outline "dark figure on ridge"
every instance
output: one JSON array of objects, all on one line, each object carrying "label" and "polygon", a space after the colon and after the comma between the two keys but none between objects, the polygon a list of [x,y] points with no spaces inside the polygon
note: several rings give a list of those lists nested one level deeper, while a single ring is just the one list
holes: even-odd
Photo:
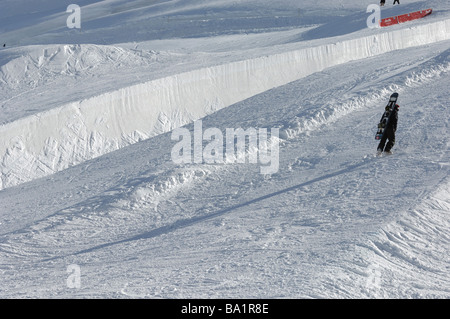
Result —
[{"label": "dark figure on ridge", "polygon": [[383,152],[390,153],[393,146],[394,146],[395,142],[395,133],[397,128],[398,116],[399,105],[397,104],[396,104],[393,111],[394,113],[392,114],[385,130],[385,132],[378,146],[377,151],[379,152]]}]

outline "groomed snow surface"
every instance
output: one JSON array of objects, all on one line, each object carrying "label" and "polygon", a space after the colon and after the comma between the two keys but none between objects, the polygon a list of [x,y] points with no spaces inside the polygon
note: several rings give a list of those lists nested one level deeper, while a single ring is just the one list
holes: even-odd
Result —
[{"label": "groomed snow surface", "polygon": [[[449,298],[450,199],[448,137],[450,70],[450,5],[437,1],[417,1],[382,8],[382,17],[433,7],[433,15],[420,20],[377,30],[366,27],[368,1],[305,1],[300,9],[296,1],[100,1],[80,1],[82,26],[78,31],[66,28],[65,1],[49,0],[39,6],[27,1],[6,1],[0,17],[0,41],[8,43],[0,52],[0,297],[9,298]],[[204,130],[214,128],[225,134],[228,128],[278,128],[279,136],[271,141],[280,146],[275,174],[261,175],[261,163],[175,163],[171,154],[176,143],[171,132],[183,125],[194,136],[199,119]],[[393,155],[376,156],[375,127],[392,92],[399,92],[399,126]]]}]

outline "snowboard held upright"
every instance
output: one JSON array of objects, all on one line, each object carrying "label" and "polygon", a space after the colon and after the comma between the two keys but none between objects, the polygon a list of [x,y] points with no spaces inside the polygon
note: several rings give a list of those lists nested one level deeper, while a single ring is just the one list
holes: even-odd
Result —
[{"label": "snowboard held upright", "polygon": [[380,140],[382,139],[385,132],[386,127],[387,127],[392,114],[394,113],[394,109],[398,98],[398,93],[393,93],[390,97],[389,101],[386,107],[382,117],[378,125],[378,128],[375,137],[376,140]]}]

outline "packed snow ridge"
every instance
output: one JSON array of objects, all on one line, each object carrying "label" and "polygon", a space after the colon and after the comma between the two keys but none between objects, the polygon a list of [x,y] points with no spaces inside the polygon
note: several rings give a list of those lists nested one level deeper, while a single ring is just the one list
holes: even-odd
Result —
[{"label": "packed snow ridge", "polygon": [[[378,32],[372,35],[288,52],[203,68],[178,74],[123,88],[86,99],[74,102],[4,124],[0,128],[0,167],[1,171],[0,190],[5,188],[48,175],[139,141],[163,133],[192,122],[223,108],[273,88],[283,85],[327,68],[355,60],[362,59],[393,51],[450,39],[450,19],[438,22],[385,32]],[[55,49],[56,54],[49,55],[49,60],[58,57],[57,52],[72,50],[69,46]],[[66,69],[70,73],[78,67],[84,67],[79,65]],[[85,55],[86,59],[99,57]]]}]

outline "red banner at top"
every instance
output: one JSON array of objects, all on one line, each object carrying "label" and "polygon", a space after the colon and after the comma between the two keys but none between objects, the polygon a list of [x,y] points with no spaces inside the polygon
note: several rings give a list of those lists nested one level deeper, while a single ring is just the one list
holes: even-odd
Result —
[{"label": "red banner at top", "polygon": [[423,10],[405,14],[397,16],[381,19],[380,24],[381,27],[386,27],[392,25],[401,23],[422,18],[432,13],[432,9],[426,9],[428,10]]}]

